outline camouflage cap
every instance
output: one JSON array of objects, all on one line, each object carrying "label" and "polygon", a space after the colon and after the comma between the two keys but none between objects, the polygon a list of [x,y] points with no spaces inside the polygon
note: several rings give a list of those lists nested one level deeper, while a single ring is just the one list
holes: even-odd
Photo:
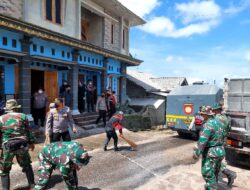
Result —
[{"label": "camouflage cap", "polygon": [[201,109],[200,114],[209,115],[211,116],[215,114],[212,112],[212,107],[210,106],[202,106]]},{"label": "camouflage cap", "polygon": [[14,109],[21,108],[21,105],[18,105],[17,101],[14,99],[9,99],[11,100],[7,100],[6,105],[4,108],[6,111],[6,112],[11,111]]}]

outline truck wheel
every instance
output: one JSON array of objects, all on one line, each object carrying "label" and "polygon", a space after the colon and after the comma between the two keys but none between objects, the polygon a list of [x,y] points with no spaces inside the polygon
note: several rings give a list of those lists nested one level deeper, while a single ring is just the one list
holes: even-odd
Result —
[{"label": "truck wheel", "polygon": [[177,131],[177,132],[179,136],[179,137],[184,138],[188,138],[188,134],[181,131]]},{"label": "truck wheel", "polygon": [[230,165],[237,165],[238,164],[236,158],[237,155],[236,155],[229,149],[225,147],[226,154],[225,159]]}]

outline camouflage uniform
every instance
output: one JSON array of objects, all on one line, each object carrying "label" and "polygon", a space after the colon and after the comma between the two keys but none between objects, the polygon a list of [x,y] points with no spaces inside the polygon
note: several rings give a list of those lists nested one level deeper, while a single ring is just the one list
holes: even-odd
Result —
[{"label": "camouflage uniform", "polygon": [[[0,129],[1,143],[1,147],[3,148],[1,157],[0,166],[0,175],[2,179],[2,183],[3,189],[9,189],[10,184],[9,175],[12,165],[13,158],[16,156],[17,161],[19,165],[23,168],[23,172],[25,172],[29,183],[29,186],[32,187],[34,186],[34,177],[31,162],[30,156],[28,150],[28,145],[33,145],[34,141],[34,137],[30,131],[29,124],[25,114],[8,111],[10,112],[0,117]],[[19,149],[15,150],[6,148],[10,143],[15,143],[17,142],[23,145]]]},{"label": "camouflage uniform", "polygon": [[[220,113],[216,115],[215,119],[221,123],[224,131],[224,142],[226,142],[227,138],[227,136],[229,132],[231,129],[230,121],[229,120],[226,115]],[[237,177],[236,173],[228,169],[227,168],[226,164],[227,163],[223,162],[221,164],[220,172],[224,174],[228,179],[228,185],[230,186],[234,183],[234,179]],[[221,107],[217,107],[220,105],[218,105],[213,106],[216,107],[213,109],[217,109]]]},{"label": "camouflage uniform", "polygon": [[81,145],[76,142],[55,142],[43,148],[38,157],[40,164],[38,172],[39,176],[39,180],[36,186],[35,185],[35,190],[44,190],[48,184],[51,174],[54,169],[59,169],[65,182],[67,186],[68,190],[77,190],[77,179],[76,168],[79,169],[84,165],[88,163],[89,158],[87,152],[83,149]]},{"label": "camouflage uniform", "polygon": [[198,158],[201,154],[202,156],[202,175],[205,181],[206,181],[206,185],[205,189],[211,190],[214,189],[218,189],[218,181],[217,183],[218,174],[220,170],[221,163],[225,155],[225,151],[223,146],[224,138],[224,131],[219,122],[213,118],[209,118],[211,119],[208,119],[203,128],[200,134],[200,137],[198,142],[197,147],[194,148],[194,157]]}]

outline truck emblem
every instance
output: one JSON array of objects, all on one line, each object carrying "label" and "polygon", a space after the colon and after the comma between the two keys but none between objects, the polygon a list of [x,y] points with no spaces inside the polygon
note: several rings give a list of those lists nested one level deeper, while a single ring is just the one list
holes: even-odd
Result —
[{"label": "truck emblem", "polygon": [[185,114],[189,114],[188,115],[193,113],[193,105],[191,104],[184,104],[184,110]]}]

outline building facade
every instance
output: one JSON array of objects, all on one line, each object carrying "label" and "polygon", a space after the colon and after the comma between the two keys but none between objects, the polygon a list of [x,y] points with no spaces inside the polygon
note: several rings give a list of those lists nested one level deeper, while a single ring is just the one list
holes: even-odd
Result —
[{"label": "building facade", "polygon": [[78,82],[80,81],[85,83],[91,79],[97,88],[96,96],[109,87],[116,92],[119,102],[124,103],[126,96],[126,71],[128,66],[136,66],[143,62],[129,55],[129,31],[131,27],[146,23],[142,19],[133,13],[116,0],[102,1],[104,0],[32,0],[0,0],[0,95],[6,98],[16,97],[22,105],[23,112],[30,113],[31,109],[31,100],[32,94],[38,90],[38,88],[43,88],[47,94],[50,102],[59,95],[59,90],[63,80],[67,80],[71,86],[72,90],[72,108],[77,114],[78,92]]}]

